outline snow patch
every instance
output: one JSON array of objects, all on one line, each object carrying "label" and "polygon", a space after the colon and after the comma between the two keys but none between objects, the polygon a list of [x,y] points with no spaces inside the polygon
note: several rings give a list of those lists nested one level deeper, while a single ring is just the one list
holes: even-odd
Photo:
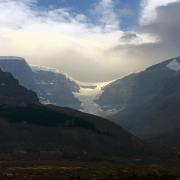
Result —
[{"label": "snow patch", "polygon": [[[59,69],[54,68],[45,66],[37,66],[39,65],[30,64],[30,66],[33,72],[39,72],[41,71],[54,73],[55,77],[57,75],[65,76],[63,77],[67,78],[65,79],[73,82],[77,85],[79,85],[79,82],[68,74],[64,72],[59,70]],[[55,84],[57,82],[53,81],[55,82],[51,82],[51,85]]]},{"label": "snow patch", "polygon": [[174,71],[179,71],[180,69],[180,64],[175,58],[174,60],[170,62],[167,66],[167,68],[168,68]]}]

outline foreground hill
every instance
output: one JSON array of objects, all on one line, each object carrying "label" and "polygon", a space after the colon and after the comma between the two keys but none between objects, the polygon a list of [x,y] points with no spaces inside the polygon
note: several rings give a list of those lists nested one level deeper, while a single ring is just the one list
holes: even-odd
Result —
[{"label": "foreground hill", "polygon": [[[180,115],[179,111],[180,99],[180,58],[174,58],[153,66],[141,72],[134,74],[130,75],[111,84],[104,89],[104,93],[100,98],[98,102],[102,105],[110,107],[112,106],[118,108],[119,112],[110,117],[112,119],[138,136],[142,138],[150,138],[162,135],[164,133],[172,132],[175,129],[180,128],[180,120],[179,122]],[[108,105],[108,101],[110,102]]]},{"label": "foreground hill", "polygon": [[2,72],[1,70],[0,75],[0,121],[0,159],[33,159],[41,158],[44,159],[60,159],[64,158],[69,159],[96,158],[104,158],[107,160],[114,157],[133,156],[138,154],[142,149],[142,142],[120,127],[109,121],[96,116],[90,115],[66,108],[61,108],[51,105],[46,106],[39,103],[36,95],[31,91],[26,89],[17,83],[17,82],[10,73]]},{"label": "foreground hill", "polygon": [[41,106],[30,105],[24,107],[4,106],[0,107],[0,125],[1,129],[0,134],[0,146],[1,150],[0,155],[2,159],[5,153],[9,153],[14,155],[14,157],[20,156],[25,157],[29,154],[31,158],[38,156],[49,159],[64,158],[70,159],[93,158],[102,158],[109,159],[127,156],[131,157],[139,154],[142,147],[142,142],[118,126],[104,119],[88,115],[73,111],[66,109],[61,109],[55,110],[52,108]]},{"label": "foreground hill", "polygon": [[1,69],[0,72],[0,104],[20,105],[29,104],[33,104],[31,103],[38,104],[39,102],[38,98],[34,92],[30,90],[28,90],[19,84],[19,83],[10,73],[4,72]]}]

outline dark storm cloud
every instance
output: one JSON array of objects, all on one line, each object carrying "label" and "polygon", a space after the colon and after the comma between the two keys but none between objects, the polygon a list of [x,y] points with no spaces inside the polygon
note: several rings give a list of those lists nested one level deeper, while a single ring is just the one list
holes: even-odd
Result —
[{"label": "dark storm cloud", "polygon": [[179,45],[180,43],[180,3],[173,3],[166,6],[162,6],[158,8],[157,9],[157,17],[155,21],[148,25],[144,26],[140,28],[140,32],[149,33],[159,37],[162,44],[164,42],[168,43],[167,42],[172,45]]},{"label": "dark storm cloud", "polygon": [[137,63],[139,62],[141,66],[144,64],[144,66],[150,65],[170,57],[180,56],[180,4],[179,2],[177,3],[172,3],[165,6],[158,7],[156,10],[157,12],[157,16],[155,20],[149,24],[143,26],[143,25],[136,30],[136,34],[134,34],[128,33],[121,38],[121,39],[125,40],[129,40],[133,39],[137,37],[141,34],[148,34],[154,37],[156,37],[157,41],[156,42],[144,43],[142,44],[120,45],[112,49],[111,51],[117,53],[126,53],[130,55],[129,60],[133,59],[131,58],[137,59]]},{"label": "dark storm cloud", "polygon": [[120,39],[121,42],[126,42],[124,43],[128,42],[127,43],[131,42],[135,40],[140,40],[140,39],[136,33],[127,32],[129,33],[124,33],[124,34]]}]

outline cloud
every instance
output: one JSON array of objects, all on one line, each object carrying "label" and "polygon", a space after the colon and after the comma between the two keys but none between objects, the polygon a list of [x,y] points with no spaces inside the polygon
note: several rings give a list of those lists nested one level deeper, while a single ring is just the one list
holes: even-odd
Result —
[{"label": "cloud", "polygon": [[[106,81],[114,79],[131,72],[141,70],[145,67],[156,63],[169,57],[179,55],[180,40],[179,36],[180,30],[180,23],[178,18],[180,15],[180,3],[170,3],[170,0],[158,1],[153,0],[145,1],[142,6],[141,23],[137,28],[127,32],[123,32],[120,28],[121,20],[116,8],[115,7],[117,1],[109,0],[98,0],[93,10],[95,21],[85,15],[71,9],[63,8],[39,9],[35,0],[0,0],[0,45],[1,51],[0,55],[13,55],[21,56],[27,59],[29,63],[37,65],[50,66],[58,69],[67,73],[77,80],[86,81]],[[131,12],[125,11],[126,15]]]},{"label": "cloud", "polygon": [[0,26],[2,27],[17,28],[21,28],[24,23],[26,23],[27,20],[33,18],[34,14],[32,10],[31,11],[32,1],[21,1],[4,0],[0,0],[0,11],[1,9],[0,16]]},{"label": "cloud", "polygon": [[35,0],[20,0],[16,1],[12,0],[0,0],[0,37],[2,41],[0,43],[1,51],[1,55],[16,55],[25,57],[29,63],[40,65],[55,67],[69,74],[78,80],[87,81],[97,81],[110,80],[116,77],[118,73],[112,74],[115,64],[111,64],[111,57],[107,57],[105,53],[106,50],[118,44],[122,31],[117,28],[118,24],[118,20],[113,9],[113,1],[107,0],[101,0],[97,6],[97,11],[100,10],[98,17],[99,24],[93,24],[90,19],[83,14],[78,13],[69,9],[64,8],[40,10],[38,8]]},{"label": "cloud", "polygon": [[115,11],[115,1],[117,0],[99,0],[99,3],[95,5],[95,7],[92,11],[93,15],[95,13],[96,18],[98,19],[98,23],[102,25],[106,30],[111,30],[118,29],[119,27],[120,22],[119,19],[118,15]]},{"label": "cloud", "polygon": [[150,35],[151,38],[154,38],[154,41],[148,42],[148,41],[137,44],[130,43],[128,44],[121,44],[110,50],[111,53],[118,57],[124,57],[128,58],[129,65],[131,64],[133,71],[142,69],[142,67],[149,66],[153,64],[172,57],[179,56],[180,48],[180,23],[179,19],[180,13],[180,2],[172,3],[165,6],[161,6],[156,8],[156,19],[152,21],[137,28],[136,32],[133,34],[125,34],[124,38],[129,40],[136,38],[136,36],[146,35]]},{"label": "cloud", "polygon": [[127,32],[123,34],[120,38],[120,42],[122,42],[122,44],[137,44],[142,42],[144,40],[134,32]]},{"label": "cloud", "polygon": [[140,23],[142,24],[146,24],[150,23],[154,20],[156,19],[157,13],[156,8],[162,6],[166,6],[171,3],[178,2],[180,2],[180,0],[142,0],[141,4],[142,8],[142,14],[140,19]]}]

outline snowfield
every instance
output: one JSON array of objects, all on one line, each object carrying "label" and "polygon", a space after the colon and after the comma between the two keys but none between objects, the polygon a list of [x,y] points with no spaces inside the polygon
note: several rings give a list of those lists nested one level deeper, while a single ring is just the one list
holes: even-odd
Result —
[{"label": "snowfield", "polygon": [[81,108],[80,110],[84,112],[101,116],[105,116],[104,117],[112,113],[117,110],[113,110],[105,111],[94,101],[101,95],[103,91],[103,87],[104,87],[110,83],[111,82],[94,83],[86,83],[78,82],[80,87],[80,91],[76,93],[74,93],[75,97],[81,102]]}]

